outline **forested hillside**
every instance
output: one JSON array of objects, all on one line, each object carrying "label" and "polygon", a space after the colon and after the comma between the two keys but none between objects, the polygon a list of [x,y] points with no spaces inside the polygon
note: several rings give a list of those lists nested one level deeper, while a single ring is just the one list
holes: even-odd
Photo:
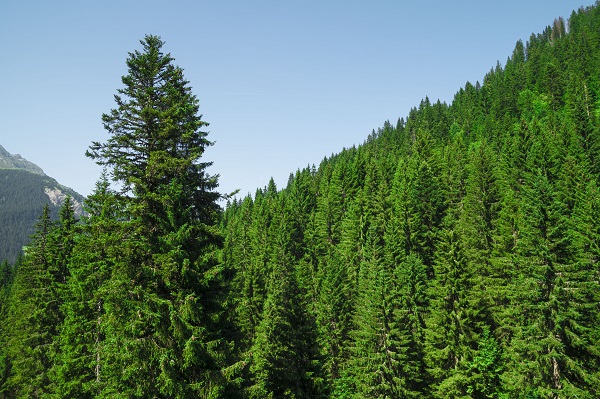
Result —
[{"label": "forested hillside", "polygon": [[500,63],[477,84],[466,83],[450,105],[425,99],[395,124],[386,123],[357,148],[351,148],[291,175],[286,187],[278,191],[273,182],[253,196],[234,201],[227,207],[222,223],[226,238],[222,261],[235,271],[231,295],[231,311],[239,329],[238,356],[247,362],[243,386],[249,397],[412,398],[600,398],[599,256],[600,252],[600,8],[592,7],[573,13],[567,21],[559,17],[544,32],[518,43],[503,67]]},{"label": "forested hillside", "polygon": [[47,206],[38,219],[30,247],[16,265],[0,264],[0,398],[520,398],[600,398],[600,47],[600,3],[555,20],[544,32],[519,43],[504,65],[499,63],[478,83],[460,88],[451,104],[423,100],[409,115],[372,132],[365,142],[290,175],[288,186],[278,189],[272,180],[254,195],[230,201],[220,210],[216,176],[209,175],[201,156],[210,145],[196,98],[158,36],[146,36],[141,42],[142,49],[129,53],[123,87],[117,90],[116,107],[101,117],[110,137],[105,143],[93,142],[86,155],[108,170],[86,202],[87,214],[78,221],[70,201],[64,203],[54,223]]},{"label": "forested hillside", "polygon": [[45,175],[42,169],[38,166],[16,154],[15,155],[11,154],[5,149],[0,144],[0,169],[13,169],[26,170],[33,173],[43,176]]},{"label": "forested hillside", "polygon": [[[7,158],[2,157],[3,149],[0,145],[0,261],[5,260],[14,262],[22,251],[23,246],[29,242],[29,237],[34,231],[34,223],[40,215],[45,204],[49,204],[51,217],[57,219],[59,209],[67,195],[71,196],[75,202],[78,212],[81,213],[82,196],[72,190],[61,185],[54,179],[44,174],[39,167],[20,158],[22,165],[9,165],[1,162]],[[12,167],[5,170],[4,167]],[[39,173],[34,172],[39,169]]]}]

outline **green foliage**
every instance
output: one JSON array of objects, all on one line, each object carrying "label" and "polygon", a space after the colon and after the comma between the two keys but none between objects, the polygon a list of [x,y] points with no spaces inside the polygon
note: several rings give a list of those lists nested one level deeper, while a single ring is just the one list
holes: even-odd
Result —
[{"label": "green foliage", "polygon": [[57,189],[79,203],[83,203],[83,197],[71,190],[62,186],[50,177],[19,169],[0,169],[0,259],[15,262],[22,251],[23,247],[29,243],[29,238],[34,232],[34,226],[46,203],[50,208],[50,215],[53,220],[58,218],[58,212],[62,203],[55,204],[51,202],[49,196],[45,193],[45,189]]},{"label": "green foliage", "polygon": [[328,376],[332,381],[341,378],[341,371],[344,363],[348,358],[348,346],[352,309],[348,287],[348,278],[346,268],[339,258],[333,255],[323,267],[319,269],[319,273],[316,277],[319,283],[315,307],[318,338],[323,359],[323,364]]},{"label": "green foliage", "polygon": [[[526,43],[519,41],[504,67],[499,63],[483,78],[483,84],[465,84],[449,106],[426,98],[394,127],[387,122],[358,147],[351,148],[322,161],[319,167],[299,170],[281,191],[266,189],[226,210],[226,261],[246,283],[234,296],[236,314],[252,314],[253,329],[274,316],[261,312],[273,306],[266,288],[273,268],[268,253],[282,246],[295,249],[287,267],[295,268],[304,308],[315,320],[328,398],[386,397],[493,398],[595,397],[600,366],[597,319],[598,201],[598,71],[592,67],[599,55],[598,7],[588,7],[573,14],[568,21],[559,18],[540,35],[532,35]],[[295,221],[289,240],[275,240],[269,231],[272,221],[287,216]],[[285,198],[295,209],[266,206]],[[239,225],[257,227],[253,230],[228,228]],[[253,374],[258,375],[262,366],[253,364]]]},{"label": "green foliage", "polygon": [[82,221],[75,239],[73,251],[69,263],[69,274],[63,294],[65,300],[61,309],[65,318],[57,339],[61,349],[51,377],[55,380],[55,396],[62,397],[92,398],[102,391],[104,384],[102,380],[104,356],[103,352],[105,335],[102,326],[102,321],[106,314],[104,308],[105,299],[108,295],[104,284],[110,277],[112,268],[120,256],[121,244],[124,239],[118,220],[124,217],[114,195],[109,189],[109,182],[105,178],[97,183],[95,192],[87,199],[86,203],[88,216]]},{"label": "green foliage", "polygon": [[469,367],[472,374],[471,382],[466,391],[475,398],[496,398],[503,397],[500,391],[500,379],[503,369],[502,351],[496,339],[491,335],[488,327],[485,327],[482,334],[479,342],[477,351]]},{"label": "green foliage", "polygon": [[114,230],[122,239],[118,246],[119,254],[96,251],[92,257],[95,261],[109,262],[111,273],[99,286],[105,295],[100,305],[99,326],[103,340],[100,355],[103,361],[101,377],[102,387],[101,396],[118,394],[124,397],[150,396],[180,398],[196,395],[219,396],[224,388],[221,369],[226,346],[218,327],[222,321],[222,286],[223,270],[218,264],[217,251],[223,242],[216,226],[219,194],[213,190],[217,185],[217,179],[205,173],[210,163],[200,161],[205,148],[213,143],[206,140],[207,133],[200,130],[207,125],[198,114],[198,102],[183,76],[183,69],[173,65],[171,55],[162,53],[163,42],[157,36],[146,36],[141,42],[143,50],[132,52],[127,60],[128,72],[122,79],[124,86],[115,98],[118,107],[103,115],[104,127],[111,135],[106,143],[94,142],[87,155],[109,168],[112,179],[122,185],[123,191],[115,197],[117,209],[124,209],[127,216],[115,223]]},{"label": "green foliage", "polygon": [[[68,202],[53,223],[46,208],[26,255],[14,264],[0,263],[0,397],[155,398],[221,397],[270,398],[594,398],[600,395],[600,321],[599,316],[600,203],[598,151],[600,31],[600,6],[575,11],[567,21],[560,19],[525,43],[519,41],[504,68],[498,63],[480,83],[464,85],[450,105],[425,99],[394,126],[387,121],[359,147],[352,147],[291,175],[286,187],[279,190],[272,179],[253,196],[231,200],[223,212],[217,202],[216,181],[200,158],[209,143],[195,98],[158,36],[147,36],[126,61],[129,69],[116,98],[117,108],[102,117],[110,136],[106,143],[94,143],[87,154],[108,169],[87,203],[87,216],[78,224]],[[121,189],[112,191],[110,177]]]},{"label": "green foliage", "polygon": [[70,256],[72,248],[62,245],[72,237],[72,228],[75,221],[70,203],[68,200],[60,211],[61,219],[55,224],[50,220],[50,206],[45,206],[43,212],[36,225],[36,231],[32,238],[32,243],[19,267],[11,288],[6,315],[7,327],[5,334],[7,350],[4,354],[5,370],[6,374],[2,389],[5,395],[17,398],[44,397],[50,393],[53,382],[50,376],[52,366],[57,356],[58,349],[56,339],[58,326],[62,323],[63,317],[60,307],[62,300],[61,292],[66,276],[66,269],[63,261]]}]

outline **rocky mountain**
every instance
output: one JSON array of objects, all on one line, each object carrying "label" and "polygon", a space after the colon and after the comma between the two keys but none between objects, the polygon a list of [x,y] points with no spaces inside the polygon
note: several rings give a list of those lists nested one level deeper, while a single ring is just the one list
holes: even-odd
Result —
[{"label": "rocky mountain", "polygon": [[0,145],[0,169],[19,169],[26,170],[33,173],[40,175],[45,176],[44,172],[40,167],[29,161],[23,158],[18,154],[10,154],[5,148]]},{"label": "rocky mountain", "polygon": [[35,222],[41,214],[43,208],[46,203],[50,205],[52,216],[56,217],[59,209],[67,196],[71,196],[77,214],[81,214],[82,210],[83,196],[71,189],[62,185],[52,178],[46,175],[40,167],[18,155],[11,154],[0,145],[0,261],[4,259],[14,261],[29,240],[29,236],[33,233]]}]

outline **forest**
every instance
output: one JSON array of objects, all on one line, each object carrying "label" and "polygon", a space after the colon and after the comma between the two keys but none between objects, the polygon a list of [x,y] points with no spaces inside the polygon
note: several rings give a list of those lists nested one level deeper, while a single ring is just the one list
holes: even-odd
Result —
[{"label": "forest", "polygon": [[209,174],[201,155],[212,145],[199,112],[198,100],[158,36],[146,36],[127,59],[128,72],[115,98],[116,108],[101,116],[110,139],[92,143],[85,154],[107,170],[86,202],[86,216],[77,219],[68,200],[54,221],[47,207],[38,219],[31,243],[16,263],[0,263],[0,398],[456,398],[541,399],[600,398],[600,14],[599,2],[554,20],[543,32],[517,44],[503,66],[499,61],[479,83],[465,83],[450,104],[425,99],[395,123],[386,122],[362,143],[291,174],[286,186],[278,189],[273,180],[244,199],[218,193],[218,176]]},{"label": "forest", "polygon": [[[76,214],[80,210],[83,197],[72,190],[61,185],[55,180],[41,173],[34,173],[26,169],[2,169],[2,164],[0,166],[0,260],[5,260],[14,263],[21,253],[23,245],[27,244],[29,235],[33,234],[35,222],[39,217],[44,204],[48,203],[51,218],[57,219],[60,204],[58,200],[56,204],[50,202],[45,190],[59,191],[64,192],[64,196],[70,195],[74,201]],[[0,145],[0,164],[1,164],[2,149]]]}]

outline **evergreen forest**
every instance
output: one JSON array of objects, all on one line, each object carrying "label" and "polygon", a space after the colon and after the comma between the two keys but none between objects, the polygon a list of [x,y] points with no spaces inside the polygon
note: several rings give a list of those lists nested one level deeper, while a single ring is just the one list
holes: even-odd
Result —
[{"label": "evergreen forest", "polygon": [[80,213],[83,197],[74,191],[59,184],[56,180],[41,173],[36,173],[23,168],[3,169],[1,156],[3,149],[0,145],[0,259],[14,263],[18,258],[23,246],[28,243],[28,238],[34,231],[35,222],[40,215],[45,204],[49,206],[51,218],[57,219],[60,206],[60,198],[55,199],[56,204],[50,200],[46,192],[59,192],[65,196],[71,196],[74,202],[76,213]]},{"label": "evergreen forest", "polygon": [[201,156],[211,145],[195,94],[158,36],[146,36],[126,60],[127,72],[115,97],[116,107],[101,117],[110,139],[92,143],[85,154],[106,169],[85,205],[86,214],[78,219],[68,199],[53,219],[47,206],[38,217],[30,244],[21,258],[0,263],[0,398],[328,398],[335,399],[382,398],[565,399],[600,398],[600,6],[599,2],[557,19],[542,32],[518,42],[503,66],[500,62],[479,82],[461,87],[450,104],[423,99],[409,114],[372,132],[362,145],[346,149],[290,175],[286,187],[277,187],[273,181],[244,198],[217,193],[218,179]]}]

